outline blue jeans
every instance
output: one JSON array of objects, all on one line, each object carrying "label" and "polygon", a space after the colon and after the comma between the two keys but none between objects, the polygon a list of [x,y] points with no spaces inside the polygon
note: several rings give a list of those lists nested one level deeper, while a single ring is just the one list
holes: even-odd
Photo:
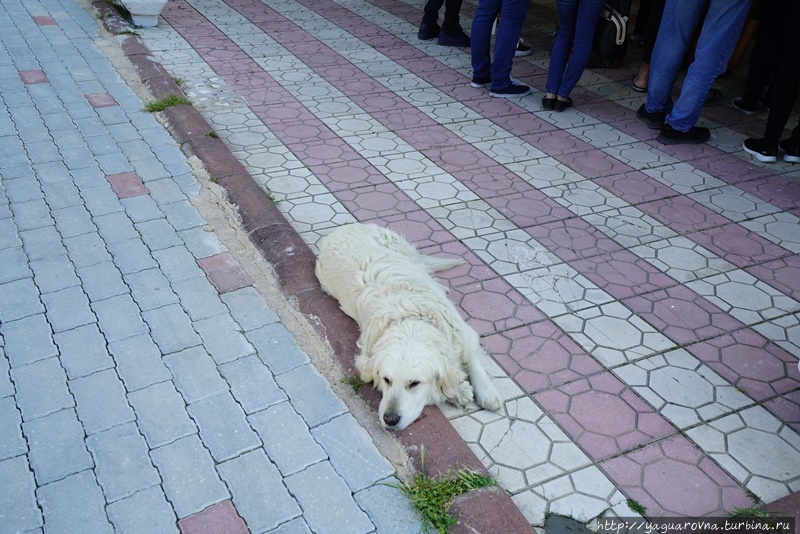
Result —
[{"label": "blue jeans", "polygon": [[551,53],[547,79],[545,87],[547,93],[555,94],[564,98],[568,97],[578,82],[585,68],[592,50],[593,39],[600,13],[604,5],[604,0],[556,0],[559,19],[559,26]]},{"label": "blue jeans", "polygon": [[[667,0],[652,55],[645,109],[650,112],[661,111],[667,113],[665,122],[674,129],[685,132],[697,123],[707,94],[717,76],[724,72],[739,36],[750,7],[751,0]],[[682,63],[702,20],[702,28],[697,44],[694,60],[687,71],[679,97],[673,104],[671,92]]]},{"label": "blue jeans", "polygon": [[[479,0],[478,6],[473,17],[471,32],[471,56],[474,79],[491,78],[491,90],[501,90],[507,88],[511,83],[510,75],[516,49],[531,0]],[[501,18],[497,27],[495,36],[494,57],[490,56],[491,29],[499,13]]]}]

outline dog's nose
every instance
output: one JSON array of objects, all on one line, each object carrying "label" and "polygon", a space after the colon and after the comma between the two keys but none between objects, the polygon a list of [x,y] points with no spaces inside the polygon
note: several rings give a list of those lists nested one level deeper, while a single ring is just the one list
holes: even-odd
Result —
[{"label": "dog's nose", "polygon": [[400,415],[393,413],[384,413],[383,419],[387,426],[392,427],[398,424],[400,420]]}]

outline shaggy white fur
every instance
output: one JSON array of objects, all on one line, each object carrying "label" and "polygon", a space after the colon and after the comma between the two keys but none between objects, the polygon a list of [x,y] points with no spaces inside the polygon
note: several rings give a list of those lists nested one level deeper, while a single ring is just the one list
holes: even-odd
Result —
[{"label": "shaggy white fur", "polygon": [[463,263],[461,259],[445,259],[421,254],[398,234],[375,225],[355,223],[339,227],[321,240],[315,272],[324,290],[338,300],[343,311],[357,322],[360,328],[359,350],[355,363],[363,382],[370,382],[383,393],[379,409],[380,422],[387,428],[402,429],[417,419],[426,405],[447,401],[462,407],[474,398],[478,406],[497,411],[503,401],[480,360],[486,356],[476,332],[467,325],[447,296],[447,289],[432,278],[431,273],[448,269]]}]

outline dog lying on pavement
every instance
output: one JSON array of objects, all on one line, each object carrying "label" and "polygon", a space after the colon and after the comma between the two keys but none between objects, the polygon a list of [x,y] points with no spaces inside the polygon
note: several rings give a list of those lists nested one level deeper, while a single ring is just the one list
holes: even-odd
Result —
[{"label": "dog lying on pavement", "polygon": [[457,406],[464,406],[474,399],[481,408],[497,411],[503,402],[481,361],[486,354],[475,331],[467,325],[446,295],[447,289],[432,278],[431,273],[448,269],[463,263],[460,259],[446,259],[420,254],[415,247],[393,231],[369,224],[355,223],[339,227],[321,240],[315,273],[325,291],[338,300],[342,310],[356,321],[360,329],[359,352],[355,364],[362,381],[371,382],[382,394],[379,410],[379,418],[384,427],[401,430],[417,419],[426,405],[447,401]]}]

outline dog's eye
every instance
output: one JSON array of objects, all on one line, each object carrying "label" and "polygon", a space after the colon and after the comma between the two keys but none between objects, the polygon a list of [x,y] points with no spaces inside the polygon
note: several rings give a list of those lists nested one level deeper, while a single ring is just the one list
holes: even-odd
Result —
[{"label": "dog's eye", "polygon": [[385,377],[383,379],[386,385],[391,386],[391,380]]},{"label": "dog's eye", "polygon": [[411,381],[408,385],[409,390],[414,388],[420,384],[420,382],[415,380],[416,381]]}]

